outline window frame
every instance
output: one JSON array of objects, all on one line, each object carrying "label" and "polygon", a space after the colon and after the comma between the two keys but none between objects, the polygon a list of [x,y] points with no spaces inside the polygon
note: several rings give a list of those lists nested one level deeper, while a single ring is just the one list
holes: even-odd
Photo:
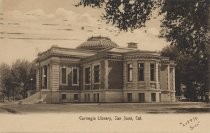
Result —
[{"label": "window frame", "polygon": [[[60,81],[61,85],[68,85],[68,80],[67,67],[63,66],[60,68],[61,73],[60,71],[61,75],[60,73]],[[64,84],[63,79],[63,71],[61,70],[65,69],[65,80],[66,82]]]},{"label": "window frame", "polygon": [[[67,100],[67,94],[66,93],[62,93],[61,96],[61,100]],[[65,96],[65,98],[62,97]]]},{"label": "window frame", "polygon": [[[98,64],[96,65],[94,65],[93,68],[93,83],[95,84],[99,84],[100,82],[100,65]],[[98,81],[95,81],[95,67],[97,67],[98,65]]]},{"label": "window frame", "polygon": [[127,93],[127,102],[129,103],[133,102],[133,93],[129,93],[131,92]]},{"label": "window frame", "polygon": [[43,82],[42,80],[43,84],[42,82],[42,87],[43,89],[47,89],[48,87],[48,67],[49,66],[45,65],[43,67],[43,71],[42,75],[43,73],[42,78]]},{"label": "window frame", "polygon": [[[155,81],[155,63],[150,63],[150,81]],[[154,68],[152,68],[152,65],[154,65]],[[153,70],[153,74],[152,76],[152,72]]]},{"label": "window frame", "polygon": [[[80,77],[79,72],[79,68],[77,67],[72,67],[72,86],[79,86],[79,75]],[[77,83],[75,85],[74,80],[74,72],[75,68],[77,72],[76,71],[77,75]]]},{"label": "window frame", "polygon": [[90,102],[90,94],[88,92],[87,97],[87,102]]},{"label": "window frame", "polygon": [[138,93],[138,102],[141,103],[145,103],[145,93],[141,92],[142,93]]},{"label": "window frame", "polygon": [[161,76],[161,64],[159,62],[158,67],[158,82],[160,82]]},{"label": "window frame", "polygon": [[[76,92],[73,96],[74,101],[79,101],[79,94],[77,93]],[[75,96],[77,96],[77,99],[75,99]]]},{"label": "window frame", "polygon": [[[151,93],[151,102],[156,102],[157,100],[156,101],[157,98],[156,93]],[[154,100],[153,98],[154,95]]]},{"label": "window frame", "polygon": [[[89,66],[87,67],[85,67],[84,70],[85,75],[84,76],[84,81],[85,85],[90,85],[91,83],[91,67]],[[87,82],[86,69],[89,69],[89,82],[87,84],[86,80]]]},{"label": "window frame", "polygon": [[87,94],[85,92],[84,97],[84,102],[87,102]]},{"label": "window frame", "polygon": [[[138,62],[138,80],[139,82],[144,81],[145,81],[145,63],[143,62]],[[142,68],[144,70],[142,71],[143,73],[142,75],[141,72]],[[143,79],[141,79],[141,77],[143,74]],[[143,67],[140,65],[143,64]]]},{"label": "window frame", "polygon": [[[127,82],[133,82],[133,64],[131,63],[127,63]],[[130,74],[131,74],[131,75],[130,76]]]}]

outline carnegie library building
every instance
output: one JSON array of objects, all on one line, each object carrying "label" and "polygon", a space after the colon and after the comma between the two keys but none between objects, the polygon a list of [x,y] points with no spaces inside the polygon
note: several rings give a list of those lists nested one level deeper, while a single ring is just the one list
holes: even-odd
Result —
[{"label": "carnegie library building", "polygon": [[74,49],[68,48],[62,48],[57,46],[53,46],[48,50],[38,54],[36,61],[36,91],[45,102],[49,103],[78,102],[86,103],[101,102],[107,103],[116,102],[134,102],[138,103],[151,102],[175,102],[175,63],[167,57],[162,57],[159,52],[145,51],[138,49],[136,43],[128,43],[128,47],[119,47],[117,44],[107,37],[95,36],[97,37],[91,37],[85,42]]}]

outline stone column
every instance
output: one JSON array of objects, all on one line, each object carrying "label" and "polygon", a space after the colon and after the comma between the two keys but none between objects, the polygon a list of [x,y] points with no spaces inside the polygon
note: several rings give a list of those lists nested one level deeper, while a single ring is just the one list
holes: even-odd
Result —
[{"label": "stone column", "polygon": [[41,67],[42,75],[42,86],[41,87],[42,89],[46,89],[45,86],[44,81],[45,83],[44,77],[45,73],[44,75],[45,70],[44,72],[44,66]]},{"label": "stone column", "polygon": [[156,93],[156,102],[160,102],[160,95],[159,97],[160,93]]},{"label": "stone column", "polygon": [[145,92],[145,102],[151,102],[151,92]]},{"label": "stone column", "polygon": [[49,90],[51,88],[50,85],[50,65],[48,63],[47,68],[47,89]]},{"label": "stone column", "polygon": [[[123,63],[123,89],[124,90],[126,90],[127,86],[127,69],[126,71],[127,67],[127,63],[125,60]],[[122,97],[123,98],[123,102],[127,102],[127,93],[124,91],[123,92]]]},{"label": "stone column", "polygon": [[82,65],[81,70],[83,71],[81,76],[82,80],[82,84],[81,82],[82,86],[82,90],[85,90],[85,67],[86,66]]},{"label": "stone column", "polygon": [[150,89],[150,62],[145,62],[145,87],[146,85],[145,89]]},{"label": "stone column", "polygon": [[37,66],[36,71],[36,91],[39,91],[41,88],[41,84],[40,83],[41,79],[40,75],[41,77],[40,71],[40,67],[38,63],[37,64],[36,68]]},{"label": "stone column", "polygon": [[173,87],[174,92],[175,90],[175,68],[173,67],[172,71],[173,77],[172,75],[172,79],[173,83],[172,81]]},{"label": "stone column", "polygon": [[59,59],[57,58],[53,58],[51,64],[50,63],[51,67],[50,81],[51,95],[51,103],[59,103],[60,97],[59,91],[60,81],[60,70]]},{"label": "stone column", "polygon": [[126,62],[123,62],[123,89],[125,90],[126,89],[127,77],[127,72],[126,68],[127,66]]},{"label": "stone column", "polygon": [[167,84],[168,90],[171,90],[170,75],[170,65],[168,65],[167,68]]},{"label": "stone column", "polygon": [[138,65],[136,60],[134,61],[132,61],[132,68],[133,66],[132,74],[133,78],[132,76],[133,82],[132,80],[133,84],[133,88],[131,89],[137,89],[138,75]]},{"label": "stone column", "polygon": [[105,65],[104,66],[104,70],[105,68],[104,72],[105,70],[104,78],[105,82],[104,80],[104,89],[108,89],[108,73],[109,75],[108,70],[108,60],[104,60]]},{"label": "stone column", "polygon": [[156,89],[160,89],[159,84],[159,79],[160,81],[159,76],[159,63],[155,63],[155,79],[156,85]]},{"label": "stone column", "polygon": [[59,89],[60,74],[60,69],[59,64],[53,63],[52,62],[51,67],[52,70],[50,80],[51,78],[51,87],[52,91],[58,91]]}]

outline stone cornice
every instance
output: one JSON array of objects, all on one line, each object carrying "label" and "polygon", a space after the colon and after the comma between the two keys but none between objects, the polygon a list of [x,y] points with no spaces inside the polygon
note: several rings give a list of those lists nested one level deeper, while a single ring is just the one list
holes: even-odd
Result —
[{"label": "stone cornice", "polygon": [[48,59],[52,57],[56,57],[62,59],[64,58],[69,59],[78,59],[82,61],[82,63],[90,62],[102,59],[106,59],[123,60],[141,59],[150,60],[159,60],[162,62],[160,63],[169,64],[175,67],[175,63],[172,61],[170,61],[168,57],[163,57],[159,55],[161,54],[157,52],[145,51],[139,51],[141,50],[132,51],[124,53],[115,52],[107,50],[99,51],[98,53],[96,52],[91,51],[87,50],[82,50],[66,48],[52,47],[52,48],[38,55],[38,59],[37,57],[36,61],[42,61]]},{"label": "stone cornice", "polygon": [[138,54],[140,55],[132,55],[124,56],[124,59],[137,59],[142,58],[151,59],[155,59],[160,60],[160,56],[156,55],[142,54]]},{"label": "stone cornice", "polygon": [[147,53],[146,55],[146,53],[144,54],[140,53],[132,55],[127,55],[119,53],[111,52],[101,52],[103,53],[99,53],[95,55],[82,59],[83,62],[88,62],[98,60],[103,58],[108,59],[113,59],[120,60],[124,61],[122,60],[136,59],[140,59],[144,58],[145,59],[150,59],[159,60],[162,58],[157,54],[151,55]]},{"label": "stone cornice", "polygon": [[67,58],[75,58],[79,59],[86,58],[86,57],[94,55],[96,52],[88,50],[81,50],[66,48],[62,48],[53,46],[53,47],[46,51],[42,53],[39,53],[38,56],[37,61],[41,61],[51,57]]},{"label": "stone cornice", "polygon": [[177,91],[171,90],[161,90],[161,92],[166,92],[166,93],[170,92],[175,93]]},{"label": "stone cornice", "polygon": [[36,61],[42,61],[48,59],[52,57],[65,58],[70,59],[74,58],[75,59],[81,59],[85,57],[71,55],[59,54],[54,53],[50,53],[48,54],[43,55],[40,57],[38,57]]}]

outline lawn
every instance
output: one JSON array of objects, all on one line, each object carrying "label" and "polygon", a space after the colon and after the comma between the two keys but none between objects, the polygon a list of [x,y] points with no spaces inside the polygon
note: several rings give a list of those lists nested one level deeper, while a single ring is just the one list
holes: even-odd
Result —
[{"label": "lawn", "polygon": [[191,103],[193,102],[182,103],[178,102],[180,103],[104,103],[98,104],[94,103],[88,104],[74,104],[70,103],[60,104],[0,104],[0,113],[12,113],[16,114],[33,113],[50,113],[48,112],[55,113],[59,113],[66,112],[64,113],[71,112],[131,112],[152,113],[202,113],[210,113],[210,104],[204,103]]}]

